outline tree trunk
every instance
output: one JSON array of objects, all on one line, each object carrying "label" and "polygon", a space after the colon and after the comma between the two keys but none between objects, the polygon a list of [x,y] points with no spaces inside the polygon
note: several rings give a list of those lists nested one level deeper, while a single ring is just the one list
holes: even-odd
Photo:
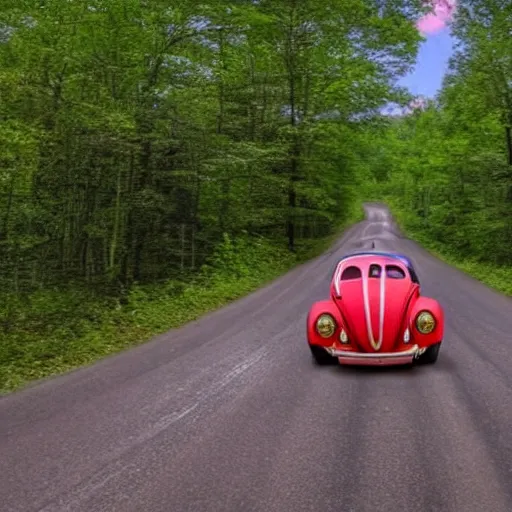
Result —
[{"label": "tree trunk", "polygon": [[113,230],[112,237],[109,254],[109,260],[108,264],[111,275],[111,279],[114,277],[113,272],[114,274],[115,259],[117,248],[117,244],[119,235],[120,217],[120,208],[121,186],[121,168],[119,165],[117,180],[116,192],[115,213]]},{"label": "tree trunk", "polygon": [[296,69],[295,54],[296,50],[295,45],[294,31],[295,19],[295,2],[293,2],[291,7],[288,31],[287,50],[287,62],[289,85],[290,117],[290,122],[292,129],[292,146],[290,168],[290,174],[288,188],[288,205],[287,226],[288,248],[292,253],[295,249],[295,229],[294,218],[296,203],[296,197],[295,182],[297,181],[298,169],[298,158],[300,155],[300,150],[297,138],[296,127]]},{"label": "tree trunk", "polygon": [[506,132],[507,145],[508,153],[508,164],[512,166],[512,141],[511,128],[512,127],[508,126],[505,128]]}]

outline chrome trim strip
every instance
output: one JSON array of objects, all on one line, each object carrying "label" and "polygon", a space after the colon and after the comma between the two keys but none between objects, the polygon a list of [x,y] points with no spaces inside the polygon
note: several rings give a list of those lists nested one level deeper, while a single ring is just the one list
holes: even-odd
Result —
[{"label": "chrome trim strip", "polygon": [[368,281],[368,276],[366,271],[362,277],[363,297],[365,318],[366,322],[368,337],[371,345],[375,350],[375,341],[373,335],[371,321],[371,315],[369,302]]},{"label": "chrome trim strip", "polygon": [[335,287],[336,293],[339,298],[340,295],[340,287],[339,289],[340,278],[341,268],[343,264],[343,262],[340,262],[336,270],[334,280],[335,278]]},{"label": "chrome trim strip", "polygon": [[379,350],[382,345],[384,333],[385,294],[386,271],[381,265],[380,290],[379,326],[379,337],[376,343],[373,336],[373,332],[371,320],[371,316],[368,287],[369,278],[366,273],[363,277],[363,295],[368,337],[371,345],[374,350]]},{"label": "chrome trim strip", "polygon": [[385,294],[386,290],[385,286],[386,280],[386,267],[384,264],[384,268],[381,268],[380,299],[380,312],[379,335],[379,339],[376,350],[380,349],[383,341],[384,335],[384,326],[385,304]]},{"label": "chrome trim strip", "polygon": [[409,349],[399,352],[373,353],[366,353],[351,351],[340,350],[333,347],[323,347],[331,356],[358,359],[390,359],[402,357],[412,357],[416,358],[423,354],[426,350],[426,348],[421,348],[416,344]]}]

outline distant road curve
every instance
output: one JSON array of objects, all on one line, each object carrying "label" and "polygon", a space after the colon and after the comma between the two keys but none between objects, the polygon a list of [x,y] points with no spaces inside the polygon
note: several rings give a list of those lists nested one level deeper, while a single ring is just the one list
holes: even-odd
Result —
[{"label": "distant road curve", "polygon": [[[512,301],[429,255],[415,243],[403,238],[385,207],[367,203],[366,220],[351,228],[328,253],[290,272],[267,287],[193,323],[119,355],[0,399],[0,511],[5,512],[56,511],[85,512],[239,512],[367,512],[512,512]],[[374,241],[376,250],[389,249],[408,253],[416,265],[424,293],[436,297],[446,309],[446,338],[437,365],[410,369],[315,368],[305,341],[305,319],[311,302],[327,296],[329,280],[337,259],[347,252],[369,247]]]}]

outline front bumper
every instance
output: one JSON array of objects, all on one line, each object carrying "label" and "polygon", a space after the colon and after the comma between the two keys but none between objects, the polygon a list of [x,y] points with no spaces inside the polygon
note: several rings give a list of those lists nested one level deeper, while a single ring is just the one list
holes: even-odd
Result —
[{"label": "front bumper", "polygon": [[410,349],[398,352],[374,353],[367,353],[341,350],[331,347],[325,347],[325,349],[331,356],[336,357],[341,364],[354,365],[378,366],[410,364],[425,352],[426,348],[421,348],[417,345],[413,345]]}]

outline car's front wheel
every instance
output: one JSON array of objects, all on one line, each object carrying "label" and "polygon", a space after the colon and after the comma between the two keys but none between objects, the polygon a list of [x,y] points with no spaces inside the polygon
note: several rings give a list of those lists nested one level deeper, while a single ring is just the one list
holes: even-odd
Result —
[{"label": "car's front wheel", "polygon": [[427,348],[427,350],[419,357],[418,362],[420,364],[433,364],[437,361],[441,345],[441,342],[433,345]]},{"label": "car's front wheel", "polygon": [[337,359],[329,355],[322,347],[313,345],[309,345],[314,360],[317,365],[325,366],[334,364],[337,360]]}]

